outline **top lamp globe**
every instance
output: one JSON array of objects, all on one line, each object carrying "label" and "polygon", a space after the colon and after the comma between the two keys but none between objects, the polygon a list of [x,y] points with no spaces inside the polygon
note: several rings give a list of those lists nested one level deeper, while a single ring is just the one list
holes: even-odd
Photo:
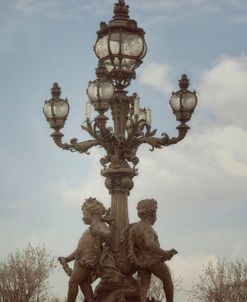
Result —
[{"label": "top lamp globe", "polygon": [[95,52],[98,58],[103,61],[108,72],[112,71],[113,69],[120,70],[124,70],[128,71],[135,70],[141,63],[141,59],[143,59],[146,53],[146,43],[144,39],[136,34],[128,32],[111,32],[100,38],[96,43],[95,48]]},{"label": "top lamp globe", "polygon": [[101,22],[99,31],[97,32],[98,36],[94,49],[96,55],[105,66],[108,72],[109,78],[118,78],[117,83],[128,87],[131,79],[135,78],[135,70],[141,63],[146,54],[147,48],[144,36],[145,33],[143,29],[137,27],[137,22],[129,18],[129,11],[128,7],[123,0],[119,0],[114,9],[114,17],[108,24]]}]

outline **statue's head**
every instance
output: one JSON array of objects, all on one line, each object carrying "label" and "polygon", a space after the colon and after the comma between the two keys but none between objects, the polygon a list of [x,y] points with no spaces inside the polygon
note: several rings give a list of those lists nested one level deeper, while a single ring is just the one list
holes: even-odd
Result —
[{"label": "statue's head", "polygon": [[86,199],[81,208],[83,212],[83,220],[85,224],[91,224],[92,220],[92,217],[98,217],[100,218],[105,214],[106,210],[102,203],[97,200],[96,198],[91,198],[91,197],[87,199]]},{"label": "statue's head", "polygon": [[147,199],[139,201],[137,207],[138,217],[141,219],[148,219],[152,225],[156,220],[157,204],[156,200],[152,199]]}]

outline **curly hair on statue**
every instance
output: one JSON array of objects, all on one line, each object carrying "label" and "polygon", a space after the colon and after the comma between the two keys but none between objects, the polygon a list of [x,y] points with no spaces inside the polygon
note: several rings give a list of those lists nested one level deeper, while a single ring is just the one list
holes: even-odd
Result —
[{"label": "curly hair on statue", "polygon": [[137,205],[137,209],[139,218],[144,218],[148,216],[152,216],[156,213],[157,209],[157,204],[156,200],[152,199],[144,199],[146,200],[141,200]]},{"label": "curly hair on statue", "polygon": [[105,214],[106,210],[102,203],[95,198],[89,197],[91,198],[86,199],[81,208],[83,212],[84,211],[88,211],[91,214],[99,216],[103,216]]}]

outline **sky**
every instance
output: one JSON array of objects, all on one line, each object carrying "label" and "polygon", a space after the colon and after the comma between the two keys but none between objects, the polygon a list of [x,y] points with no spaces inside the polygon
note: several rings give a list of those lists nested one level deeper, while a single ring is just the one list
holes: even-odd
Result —
[{"label": "sky", "polygon": [[[141,106],[152,108],[153,128],[158,129],[158,134],[165,132],[175,136],[177,123],[169,105],[170,93],[178,89],[178,80],[184,72],[191,80],[191,90],[196,89],[199,101],[195,112],[189,125],[191,129],[185,139],[176,145],[150,152],[148,146],[143,146],[139,151],[139,176],[134,179],[134,187],[129,198],[129,214],[131,222],[137,221],[136,203],[143,198],[155,198],[158,202],[158,219],[154,227],[159,235],[161,245],[164,249],[175,248],[179,253],[168,263],[174,274],[182,277],[184,290],[176,296],[176,302],[188,300],[187,292],[196,281],[203,265],[220,258],[230,261],[238,257],[246,259],[247,251],[247,129],[246,122],[247,102],[246,98],[247,78],[247,0],[127,0],[131,15],[145,31],[148,51],[143,63],[137,70],[137,77],[128,89],[130,94],[137,92],[141,99]],[[17,248],[23,249],[29,242],[34,245],[44,244],[50,254],[57,256],[67,255],[73,251],[81,234],[87,228],[82,224],[80,206],[88,196],[99,198],[107,208],[110,204],[110,197],[104,185],[104,180],[100,173],[101,168],[99,160],[104,151],[94,148],[89,155],[66,152],[56,147],[50,136],[51,132],[42,112],[44,101],[50,98],[50,88],[55,81],[62,87],[62,98],[68,97],[70,104],[70,114],[63,130],[65,142],[74,137],[84,140],[89,138],[79,127],[85,119],[84,113],[87,100],[86,91],[89,80],[94,80],[97,61],[93,48],[100,22],[111,20],[114,0],[0,0],[0,97],[1,107],[0,130],[0,255],[1,259]],[[58,268],[50,280],[53,292],[60,297],[65,296],[68,280],[62,269]]]}]

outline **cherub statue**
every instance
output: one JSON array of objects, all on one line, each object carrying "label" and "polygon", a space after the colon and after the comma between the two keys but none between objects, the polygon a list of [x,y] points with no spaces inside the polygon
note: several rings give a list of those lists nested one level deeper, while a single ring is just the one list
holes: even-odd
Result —
[{"label": "cherub statue", "polygon": [[174,289],[170,272],[168,266],[163,262],[171,259],[178,252],[174,249],[168,250],[164,250],[160,248],[158,237],[152,226],[156,220],[157,202],[153,199],[146,199],[139,202],[137,206],[138,215],[140,219],[138,223],[131,224],[123,231],[122,236],[123,245],[127,246],[127,256],[131,263],[137,268],[140,281],[139,284],[140,302],[146,302],[147,292],[150,284],[151,274],[153,274],[162,281],[167,302],[173,302]]},{"label": "cherub statue", "polygon": [[70,302],[75,302],[78,292],[78,286],[79,286],[87,302],[94,302],[94,297],[92,288],[89,282],[89,275],[96,269],[103,246],[110,238],[110,233],[109,226],[103,221],[102,216],[105,214],[106,210],[102,203],[93,198],[87,198],[82,206],[83,218],[84,223],[90,225],[90,226],[82,235],[79,241],[76,249],[73,253],[66,257],[60,257],[59,260],[65,269],[67,263],[74,260],[74,267],[71,273],[68,269],[68,265],[66,271],[70,276],[67,301]]}]

